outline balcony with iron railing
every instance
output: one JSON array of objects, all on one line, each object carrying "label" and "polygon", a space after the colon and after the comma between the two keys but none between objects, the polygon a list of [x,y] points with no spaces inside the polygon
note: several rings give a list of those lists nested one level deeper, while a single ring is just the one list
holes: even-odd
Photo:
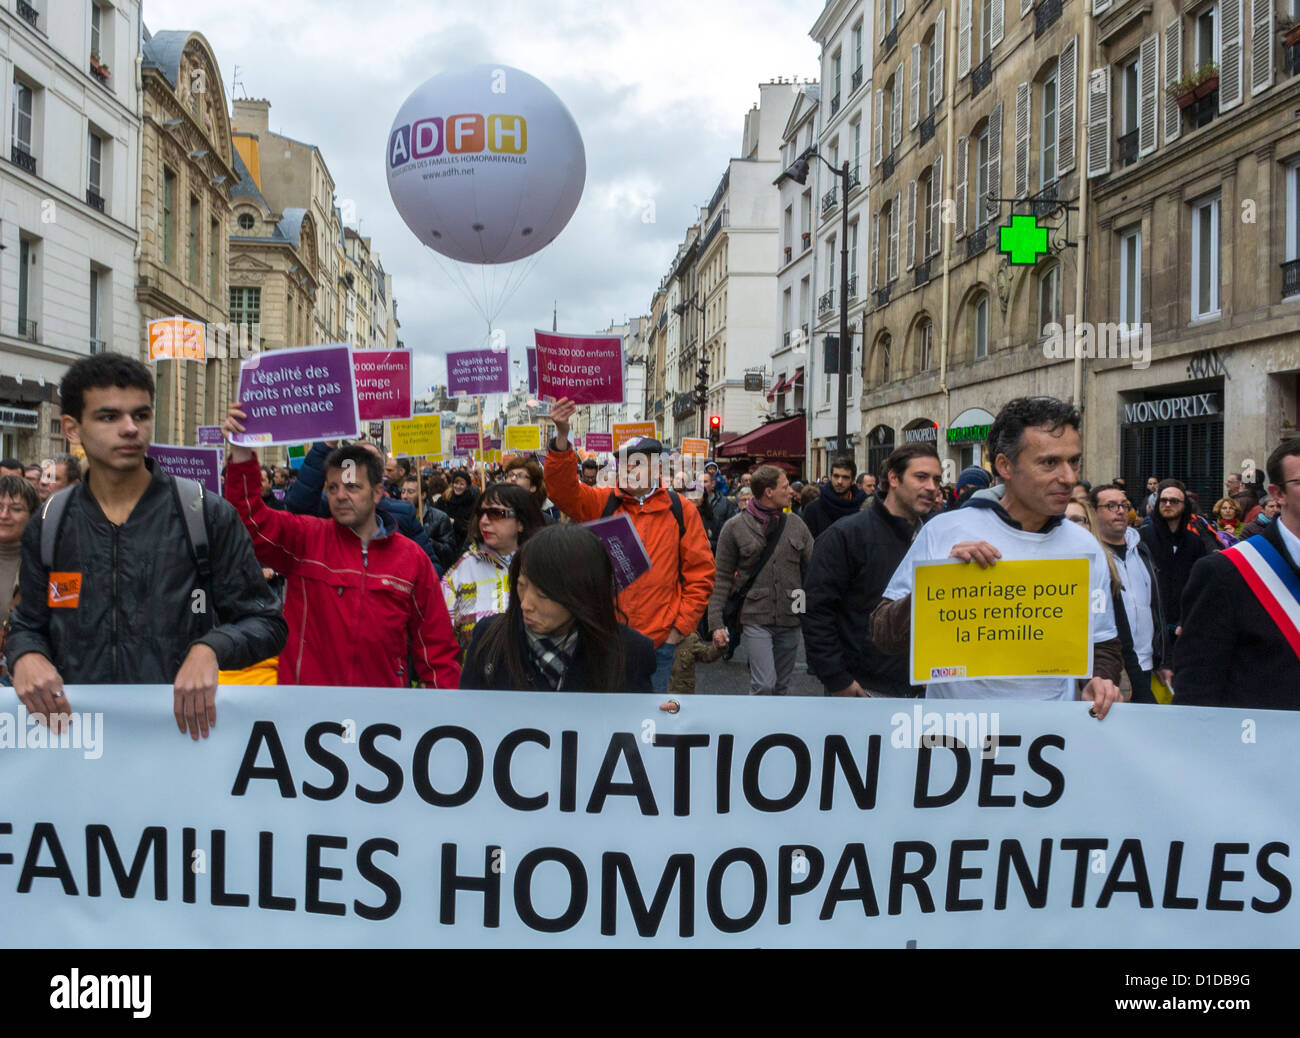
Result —
[{"label": "balcony with iron railing", "polygon": [[11,153],[10,162],[34,176],[37,171],[37,162],[35,157],[19,144],[15,143],[11,147]]},{"label": "balcony with iron railing", "polygon": [[857,165],[850,168],[848,179],[848,187],[850,191],[862,185],[861,178],[861,166]]},{"label": "balcony with iron railing", "polygon": [[883,158],[881,164],[881,180],[885,181],[889,179],[895,170],[896,160],[895,153],[891,151],[888,155]]},{"label": "balcony with iron railing", "polygon": [[837,93],[830,99],[830,113],[833,118],[839,111],[841,104],[841,97],[839,93]]},{"label": "balcony with iron railing", "polygon": [[875,291],[875,306],[882,307],[888,304],[891,296],[891,284],[887,284],[882,288]]},{"label": "balcony with iron railing", "polygon": [[992,74],[991,67],[991,55],[989,55],[974,68],[971,73],[971,94],[972,98],[991,83]]},{"label": "balcony with iron railing", "polygon": [[864,78],[864,68],[860,64],[854,71],[851,76],[851,83],[850,94],[856,92],[862,85]]},{"label": "balcony with iron railing", "polygon": [[1048,30],[1054,23],[1060,19],[1062,12],[1062,0],[1043,0],[1035,9],[1035,30],[1034,34],[1036,39]]},{"label": "balcony with iron railing", "polygon": [[106,352],[107,348],[107,344],[104,340],[92,337],[89,341],[89,352],[93,355]]},{"label": "balcony with iron railing", "polygon": [[838,202],[838,189],[832,188],[823,195],[821,202],[821,213],[824,216],[833,210]]},{"label": "balcony with iron railing", "polygon": [[783,263],[787,264],[791,262],[793,254],[793,250],[791,246],[785,246],[783,249]]},{"label": "balcony with iron railing", "polygon": [[782,343],[783,347],[789,347],[791,343],[792,331],[785,331],[783,334],[783,341]]},{"label": "balcony with iron railing", "polygon": [[1288,77],[1300,74],[1300,42],[1283,47],[1283,58],[1282,67],[1283,75]]},{"label": "balcony with iron railing", "polygon": [[929,261],[925,261],[916,264],[914,268],[914,285],[919,288],[930,280],[930,265]]},{"label": "balcony with iron railing", "polygon": [[1136,162],[1138,157],[1138,129],[1135,129],[1118,137],[1116,142],[1118,163],[1121,168],[1128,166]]},{"label": "balcony with iron railing", "polygon": [[1282,294],[1283,299],[1300,296],[1300,259],[1295,259],[1282,264],[1283,277]]},{"label": "balcony with iron railing", "polygon": [[967,248],[967,257],[973,257],[983,252],[988,246],[987,226],[981,226],[973,231],[968,235],[966,244]]},{"label": "balcony with iron railing", "polygon": [[829,312],[834,306],[834,290],[830,290],[819,297],[818,304],[818,315],[821,316]]},{"label": "balcony with iron railing", "polygon": [[18,336],[24,338],[34,343],[38,341],[38,331],[37,322],[26,318],[20,317],[17,323]]},{"label": "balcony with iron railing", "polygon": [[934,137],[935,127],[934,113],[933,111],[919,123],[919,141],[921,145],[925,145]]},{"label": "balcony with iron railing", "polygon": [[101,64],[92,56],[89,68],[91,75],[100,83],[106,85],[109,83],[110,73],[109,68]]},{"label": "balcony with iron railing", "polygon": [[105,211],[105,199],[91,188],[87,188],[86,195],[86,202],[88,205],[102,213]]},{"label": "balcony with iron railing", "polygon": [[1058,207],[1058,192],[1059,180],[1048,181],[1037,194],[1030,197],[1030,213],[1036,217],[1044,217],[1050,215]]},{"label": "balcony with iron railing", "polygon": [[858,275],[852,274],[849,279],[848,284],[848,299],[856,299],[858,295],[858,284],[859,280]]},{"label": "balcony with iron railing", "polygon": [[39,28],[39,12],[33,7],[22,0],[17,0],[16,7],[18,15],[30,24],[34,28]]},{"label": "balcony with iron railing", "polygon": [[811,248],[812,236],[810,231],[805,231],[801,233],[801,251],[805,251]]},{"label": "balcony with iron railing", "polygon": [[882,55],[886,55],[896,47],[898,42],[898,26],[896,25],[886,33],[882,45]]},{"label": "balcony with iron railing", "polygon": [[1202,128],[1214,120],[1218,113],[1218,102],[1219,90],[1216,88],[1195,102],[1186,110],[1192,130]]}]

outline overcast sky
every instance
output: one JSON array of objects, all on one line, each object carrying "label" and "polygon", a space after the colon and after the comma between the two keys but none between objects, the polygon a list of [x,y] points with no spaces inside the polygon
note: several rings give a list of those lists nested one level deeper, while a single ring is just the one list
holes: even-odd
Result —
[{"label": "overcast sky", "polygon": [[[270,99],[270,129],[319,146],[336,184],[337,199],[354,201],[362,235],[368,235],[393,279],[402,339],[416,356],[417,390],[445,380],[445,353],[484,344],[488,328],[456,285],[402,222],[389,196],[383,162],[388,134],[399,106],[421,82],[441,72],[488,61],[518,67],[549,84],[571,111],[584,137],[588,170],[582,202],[565,231],[546,250],[497,323],[505,331],[512,357],[520,359],[535,327],[550,327],[553,300],[558,300],[560,331],[588,332],[648,311],[651,294],[670,263],[684,230],[708,201],[730,157],[739,154],[744,113],[758,100],[758,84],[778,77],[816,77],[818,49],[807,33],[824,5],[820,0],[665,0],[652,4],[613,0],[534,0],[530,2],[407,0],[144,0],[143,15],[148,30],[183,29],[201,32],[213,47],[229,97],[236,64],[243,95]],[[642,221],[653,201],[654,223]]]}]

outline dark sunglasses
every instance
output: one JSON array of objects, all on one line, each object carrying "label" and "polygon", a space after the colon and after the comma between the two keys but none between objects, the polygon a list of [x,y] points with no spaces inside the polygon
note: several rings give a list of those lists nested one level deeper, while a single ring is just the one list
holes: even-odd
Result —
[{"label": "dark sunglasses", "polygon": [[516,518],[516,513],[514,509],[502,507],[485,507],[481,509],[481,515],[485,516],[495,521]]}]

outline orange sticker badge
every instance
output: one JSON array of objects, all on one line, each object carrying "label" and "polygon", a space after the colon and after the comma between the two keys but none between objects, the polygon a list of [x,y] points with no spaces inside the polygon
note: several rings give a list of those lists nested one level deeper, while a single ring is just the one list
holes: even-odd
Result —
[{"label": "orange sticker badge", "polygon": [[81,573],[63,572],[51,572],[49,576],[48,605],[52,608],[78,608],[82,577]]}]

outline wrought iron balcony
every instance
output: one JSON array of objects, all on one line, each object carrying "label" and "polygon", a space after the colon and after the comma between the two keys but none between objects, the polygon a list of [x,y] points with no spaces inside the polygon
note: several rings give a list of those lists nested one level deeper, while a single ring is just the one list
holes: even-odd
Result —
[{"label": "wrought iron balcony", "polygon": [[37,165],[36,158],[28,152],[21,146],[14,143],[11,147],[11,162],[31,174],[35,175],[37,171]]},{"label": "wrought iron balcony", "polygon": [[991,67],[991,54],[974,68],[971,73],[971,94],[972,98],[991,83],[992,74]]},{"label": "wrought iron balcony", "polygon": [[932,112],[922,120],[919,125],[919,140],[921,145],[928,143],[934,136],[935,128],[934,113]]},{"label": "wrought iron balcony", "polygon": [[92,355],[106,352],[107,348],[107,344],[104,340],[92,337],[89,341],[89,351]]},{"label": "wrought iron balcony", "polygon": [[1035,9],[1035,38],[1039,37],[1044,33],[1062,16],[1062,0],[1043,0]]},{"label": "wrought iron balcony", "polygon": [[1031,200],[1031,213],[1036,217],[1044,217],[1050,215],[1058,206],[1058,181],[1054,180],[1044,186]]},{"label": "wrought iron balcony", "polygon": [[1197,129],[1209,124],[1218,114],[1218,88],[1196,101],[1188,110],[1191,123],[1191,129]]},{"label": "wrought iron balcony", "polygon": [[892,175],[895,169],[895,154],[892,152],[882,160],[881,167],[881,177],[882,181],[888,180]]},{"label": "wrought iron balcony", "polygon": [[833,188],[823,195],[821,202],[821,210],[823,217],[836,207],[838,200],[838,192],[836,188]]},{"label": "wrought iron balcony", "polygon": [[1117,148],[1118,162],[1121,168],[1136,163],[1138,156],[1138,129],[1135,129],[1117,138]]},{"label": "wrought iron balcony", "polygon": [[967,256],[972,257],[984,251],[988,247],[987,226],[982,226],[968,235],[966,244],[967,246]]},{"label": "wrought iron balcony", "polygon": [[823,294],[818,301],[818,315],[820,316],[830,311],[834,305],[834,290],[830,290]]},{"label": "wrought iron balcony", "polygon": [[857,187],[861,186],[861,165],[851,167],[849,172],[848,185],[850,191]]},{"label": "wrought iron balcony", "polygon": [[864,75],[864,71],[863,66],[859,65],[854,71],[851,76],[851,94],[859,89],[863,83]]},{"label": "wrought iron balcony", "polygon": [[896,47],[898,40],[898,28],[896,24],[886,35],[882,44],[882,55],[886,55]]},{"label": "wrought iron balcony", "polygon": [[831,98],[830,107],[831,117],[835,116],[839,111],[841,104],[841,98],[838,93]]},{"label": "wrought iron balcony", "polygon": [[92,61],[89,68],[91,75],[103,84],[109,83],[109,71],[104,66],[96,64]]},{"label": "wrought iron balcony", "polygon": [[32,342],[38,342],[38,333],[37,322],[24,318],[19,318],[18,323],[18,335]]},{"label": "wrought iron balcony", "polygon": [[783,347],[789,347],[791,340],[792,333],[789,331],[783,332],[783,341],[782,343]]},{"label": "wrought iron balcony", "polygon": [[1282,264],[1283,275],[1282,298],[1289,298],[1300,294],[1300,258]]},{"label": "wrought iron balcony", "polygon": [[919,288],[930,280],[930,264],[928,260],[924,262],[917,263],[914,268],[914,285]]},{"label": "wrought iron balcony", "polygon": [[891,291],[891,285],[887,284],[886,286],[876,291],[875,296],[876,307],[882,307],[887,305],[890,299]]},{"label": "wrought iron balcony", "polygon": [[848,283],[848,298],[852,299],[856,299],[858,295],[858,275],[855,274],[850,276]]},{"label": "wrought iron balcony", "polygon": [[809,337],[809,325],[805,323],[801,325],[802,341],[807,342]]},{"label": "wrought iron balcony", "polygon": [[105,211],[105,200],[92,189],[88,188],[86,192],[86,203],[97,210],[102,213]]},{"label": "wrought iron balcony", "polygon": [[791,246],[785,246],[783,251],[784,257],[784,263],[788,264],[791,260],[793,251]]},{"label": "wrought iron balcony", "polygon": [[801,233],[801,250],[806,250],[810,248],[812,239],[811,232],[807,231]]},{"label": "wrought iron balcony", "polygon": [[39,12],[33,7],[22,0],[17,0],[16,8],[18,14],[34,28],[38,28]]},{"label": "wrought iron balcony", "polygon": [[1288,77],[1300,74],[1300,43],[1297,43],[1283,48],[1283,75]]}]

